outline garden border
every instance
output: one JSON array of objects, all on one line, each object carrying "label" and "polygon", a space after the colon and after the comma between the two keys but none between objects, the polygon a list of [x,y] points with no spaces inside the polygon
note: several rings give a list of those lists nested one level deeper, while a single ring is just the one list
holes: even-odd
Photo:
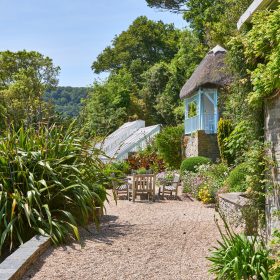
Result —
[{"label": "garden border", "polygon": [[0,280],[20,280],[27,271],[40,255],[46,251],[51,245],[51,241],[49,237],[39,236],[41,235],[37,235],[25,243],[21,245],[18,249],[5,259],[0,265]]}]

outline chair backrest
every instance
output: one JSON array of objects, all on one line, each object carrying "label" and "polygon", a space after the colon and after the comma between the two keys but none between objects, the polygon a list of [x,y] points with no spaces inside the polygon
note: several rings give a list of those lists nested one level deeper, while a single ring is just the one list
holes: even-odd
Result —
[{"label": "chair backrest", "polygon": [[180,181],[180,175],[179,174],[175,174],[173,180],[172,185],[174,186],[178,186],[178,185]]},{"label": "chair backrest", "polygon": [[135,174],[137,175],[133,175],[133,178],[132,182],[134,187],[137,192],[137,190],[144,191],[152,191],[155,187],[156,176],[153,174]]}]

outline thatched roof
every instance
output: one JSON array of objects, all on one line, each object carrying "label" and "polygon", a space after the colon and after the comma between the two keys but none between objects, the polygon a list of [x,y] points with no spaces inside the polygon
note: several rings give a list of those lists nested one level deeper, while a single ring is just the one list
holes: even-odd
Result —
[{"label": "thatched roof", "polygon": [[181,90],[180,95],[181,99],[185,98],[189,96],[200,87],[215,87],[219,88],[229,84],[230,80],[231,80],[230,76],[226,71],[225,62],[224,62],[226,51],[225,49],[218,45],[210,51],[208,53],[195,70],[190,78],[185,84]]}]

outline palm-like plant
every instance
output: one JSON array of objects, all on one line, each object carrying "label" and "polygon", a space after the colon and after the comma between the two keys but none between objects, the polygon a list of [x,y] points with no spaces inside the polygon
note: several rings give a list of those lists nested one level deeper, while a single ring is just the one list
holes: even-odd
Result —
[{"label": "palm-like plant", "polygon": [[50,236],[55,243],[63,242],[69,233],[73,232],[75,237],[79,239],[78,225],[84,225],[88,220],[90,215],[93,215],[95,206],[94,202],[98,196],[94,191],[94,185],[106,183],[107,178],[103,173],[103,164],[98,158],[98,150],[90,154],[71,125],[67,130],[54,125],[50,128],[42,127],[37,130],[31,128],[26,130],[22,128],[18,131],[10,130],[0,138],[0,250],[7,247],[11,250],[18,245],[37,233]]}]

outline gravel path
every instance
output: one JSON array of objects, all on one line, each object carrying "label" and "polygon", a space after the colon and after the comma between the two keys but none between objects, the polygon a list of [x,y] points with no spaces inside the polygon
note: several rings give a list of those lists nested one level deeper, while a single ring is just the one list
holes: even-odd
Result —
[{"label": "gravel path", "polygon": [[176,200],[166,200],[152,203],[141,201],[133,203],[125,200],[119,200],[117,206],[112,202],[106,206],[107,212],[103,219],[100,231],[96,231],[93,226],[89,226],[89,231],[82,230],[83,247],[74,242],[66,246],[49,249],[38,261],[23,279],[66,280],[78,279],[89,280],[93,279],[128,280],[136,279],[183,280],[203,280],[212,279],[207,271],[209,264],[205,258],[209,253],[209,248],[216,244],[216,240],[219,236],[214,220],[214,209],[205,206],[198,202],[186,198],[181,201]]}]

